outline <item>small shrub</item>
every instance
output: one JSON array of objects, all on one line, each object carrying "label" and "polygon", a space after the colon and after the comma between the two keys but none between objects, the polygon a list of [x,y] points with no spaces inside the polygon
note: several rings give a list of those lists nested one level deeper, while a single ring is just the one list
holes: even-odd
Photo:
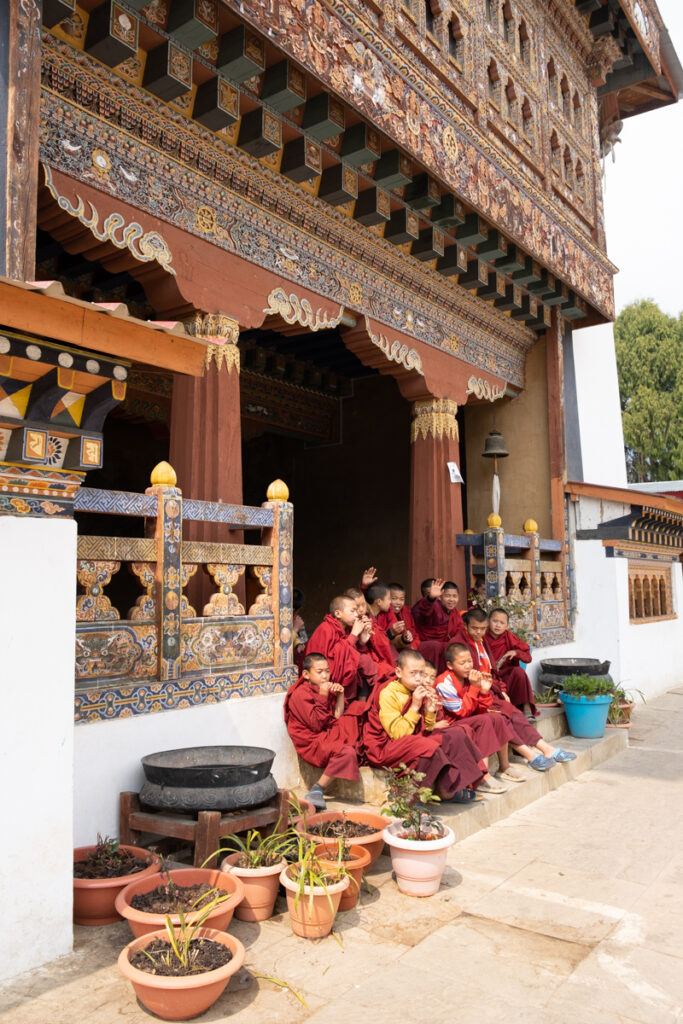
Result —
[{"label": "small shrub", "polygon": [[578,674],[574,674],[569,676],[564,680],[561,688],[561,692],[569,695],[578,697],[583,696],[588,699],[592,699],[598,696],[603,696],[612,695],[615,690],[615,683],[602,677]]}]

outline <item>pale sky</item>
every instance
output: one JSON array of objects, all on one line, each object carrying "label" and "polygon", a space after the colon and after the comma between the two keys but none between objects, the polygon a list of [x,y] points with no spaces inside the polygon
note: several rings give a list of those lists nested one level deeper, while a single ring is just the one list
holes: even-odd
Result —
[{"label": "pale sky", "polygon": [[[630,302],[643,298],[652,298],[669,314],[678,315],[683,309],[683,98],[678,104],[626,119],[616,151],[616,161],[613,165],[610,155],[606,160],[605,202],[608,254],[620,271],[615,280],[617,312]],[[658,0],[658,5],[679,57],[683,64],[683,3],[679,0]]]}]

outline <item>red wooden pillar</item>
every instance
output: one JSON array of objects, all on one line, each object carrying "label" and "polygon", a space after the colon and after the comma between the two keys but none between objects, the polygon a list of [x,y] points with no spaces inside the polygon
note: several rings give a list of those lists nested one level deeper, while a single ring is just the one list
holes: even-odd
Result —
[{"label": "red wooden pillar", "polygon": [[455,536],[463,531],[462,492],[461,485],[451,483],[448,462],[454,462],[460,467],[457,415],[457,403],[449,399],[432,398],[414,402],[412,409],[413,418],[411,432],[412,452],[410,534],[410,587],[413,601],[419,598],[419,583],[430,575],[456,580],[461,590],[461,607],[465,607],[466,589],[464,551],[456,546]]},{"label": "red wooden pillar", "polygon": [[204,376],[199,378],[176,374],[174,381],[171,417],[170,460],[177,474],[178,484],[185,497],[238,504],[242,503],[242,471],[238,336],[239,324],[224,316],[208,315],[195,321],[195,333],[207,340],[206,370]]}]

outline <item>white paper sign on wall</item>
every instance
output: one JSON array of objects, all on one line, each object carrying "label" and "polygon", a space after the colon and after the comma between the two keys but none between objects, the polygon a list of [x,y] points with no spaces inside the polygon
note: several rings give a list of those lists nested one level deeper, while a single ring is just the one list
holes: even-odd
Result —
[{"label": "white paper sign on wall", "polygon": [[451,483],[456,484],[464,483],[464,479],[462,477],[458,466],[455,462],[449,461],[447,464]]}]

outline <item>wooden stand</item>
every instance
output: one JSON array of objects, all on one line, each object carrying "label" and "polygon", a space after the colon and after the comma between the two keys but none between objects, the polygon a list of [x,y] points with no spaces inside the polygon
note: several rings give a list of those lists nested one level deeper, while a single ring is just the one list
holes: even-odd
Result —
[{"label": "wooden stand", "polygon": [[264,829],[269,832],[280,821],[285,828],[288,820],[289,806],[289,791],[280,789],[277,795],[268,805],[251,810],[230,812],[210,811],[201,811],[196,818],[186,815],[157,811],[142,811],[138,793],[124,791],[120,794],[119,839],[122,844],[139,845],[141,833],[149,833],[166,838],[174,838],[188,841],[194,845],[194,866],[214,867],[216,858],[208,859],[212,853],[218,849],[222,838],[251,829]]}]

